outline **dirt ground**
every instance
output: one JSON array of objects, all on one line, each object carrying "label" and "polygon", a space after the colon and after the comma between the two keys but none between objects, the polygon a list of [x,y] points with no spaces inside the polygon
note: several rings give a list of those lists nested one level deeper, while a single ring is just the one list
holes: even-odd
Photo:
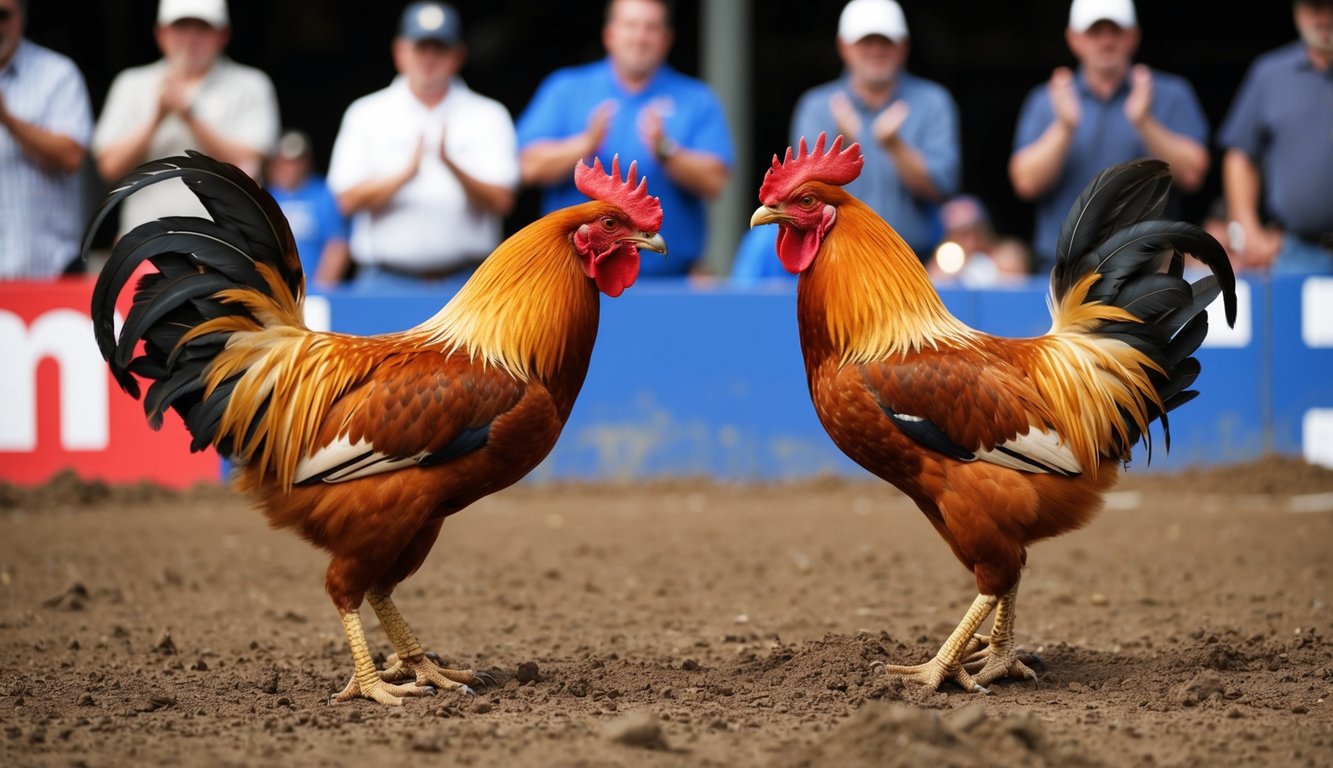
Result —
[{"label": "dirt ground", "polygon": [[[990,696],[904,687],[870,671],[875,660],[915,663],[929,658],[974,598],[974,583],[919,513],[890,487],[852,479],[741,487],[680,480],[635,487],[519,485],[452,517],[426,565],[397,592],[399,605],[423,641],[450,663],[492,671],[498,683],[472,697],[446,692],[392,709],[367,702],[326,704],[350,674],[351,662],[336,614],[323,592],[324,557],[291,534],[268,530],[260,514],[222,488],[178,494],[147,488],[112,489],[65,480],[31,491],[0,488],[0,762],[7,766],[283,765],[646,766],[1333,766],[1333,472],[1285,459],[1168,476],[1130,472],[1091,527],[1033,548],[1018,605],[1017,642],[1042,659],[1041,681],[998,683]],[[363,611],[373,648],[387,654],[387,641],[369,609]]]}]

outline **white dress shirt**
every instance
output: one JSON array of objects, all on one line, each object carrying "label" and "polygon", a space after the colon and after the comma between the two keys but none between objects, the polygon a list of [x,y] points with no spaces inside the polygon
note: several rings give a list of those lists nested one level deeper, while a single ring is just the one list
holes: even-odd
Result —
[{"label": "white dress shirt", "polygon": [[485,258],[500,241],[502,217],[484,210],[468,200],[460,181],[443,163],[439,151],[442,135],[451,161],[471,177],[486,183],[515,188],[519,178],[516,137],[512,119],[503,104],[471,91],[460,78],[454,78],[443,101],[430,108],[413,96],[405,78],[400,75],[386,88],[355,100],[345,113],[335,144],[326,180],[336,195],[362,182],[395,174],[407,168],[419,143],[424,140],[423,156],[417,174],[397,191],[389,203],[377,212],[359,211],[350,220],[350,250],[357,263],[414,271],[438,270]]}]

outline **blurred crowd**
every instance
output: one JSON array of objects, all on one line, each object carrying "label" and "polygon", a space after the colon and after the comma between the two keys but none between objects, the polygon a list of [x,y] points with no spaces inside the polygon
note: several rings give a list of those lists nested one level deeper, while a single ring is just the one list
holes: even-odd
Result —
[{"label": "blurred crowd", "polygon": [[[226,0],[159,0],[154,31],[160,59],[117,73],[99,114],[93,113],[83,76],[70,59],[24,36],[28,0],[0,0],[0,279],[42,280],[83,271],[80,170],[88,159],[107,188],[146,163],[193,149],[235,164],[271,192],[292,228],[310,290],[456,289],[497,244],[521,189],[540,190],[541,214],[581,201],[571,173],[578,159],[618,157],[651,178],[662,203],[670,259],[645,259],[644,278],[728,279],[738,284],[790,279],[775,256],[776,225],[757,226],[743,237],[726,275],[709,275],[704,265],[708,207],[730,183],[735,159],[726,114],[713,88],[667,63],[676,36],[670,0],[609,0],[602,11],[600,59],[549,72],[516,118],[497,100],[471,89],[460,75],[468,56],[464,21],[452,4],[430,0],[406,4],[389,48],[396,75],[385,87],[357,99],[345,109],[326,169],[319,168],[307,126],[284,127],[270,75],[226,55],[233,30]],[[1146,155],[1168,162],[1174,178],[1168,212],[1179,219],[1181,197],[1200,193],[1217,149],[1223,190],[1201,223],[1225,246],[1240,273],[1333,274],[1333,53],[1333,0],[1294,0],[1289,7],[1298,38],[1253,60],[1220,126],[1210,127],[1191,82],[1137,59],[1141,33],[1133,0],[1072,0],[1064,37],[1075,66],[1061,66],[1032,88],[1019,113],[1007,170],[1013,194],[1034,209],[1030,241],[997,230],[987,201],[963,188],[959,107],[946,86],[914,74],[906,66],[913,41],[905,9],[893,0],[851,0],[841,8],[834,47],[843,65],[842,76],[801,93],[790,117],[790,144],[838,134],[861,145],[865,167],[847,189],[875,209],[917,254],[936,284],[981,288],[1017,283],[1051,271],[1061,221],[1085,185],[1104,167]],[[163,183],[123,205],[113,240],[149,220],[206,213],[180,185]]]}]

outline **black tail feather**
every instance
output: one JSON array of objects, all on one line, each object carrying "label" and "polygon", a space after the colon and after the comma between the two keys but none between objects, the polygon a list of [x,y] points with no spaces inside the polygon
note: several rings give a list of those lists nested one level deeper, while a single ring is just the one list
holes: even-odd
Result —
[{"label": "black tail feather", "polygon": [[144,399],[144,405],[151,426],[155,429],[160,428],[165,410],[175,404],[176,400],[185,395],[198,392],[204,388],[204,383],[200,377],[175,377],[156,382],[149,387]]},{"label": "black tail feather", "polygon": [[1136,222],[1159,217],[1165,207],[1170,180],[1166,164],[1156,160],[1144,160],[1112,167],[1099,174],[1082,192],[1062,225],[1057,241],[1057,264],[1052,278],[1053,286],[1059,281],[1058,295],[1063,295],[1077,278],[1073,269],[1066,267],[1104,241],[1112,234]]},{"label": "black tail feather", "polygon": [[1193,400],[1200,393],[1196,390],[1184,390],[1174,395],[1165,402],[1167,412],[1171,411],[1180,406]]},{"label": "black tail feather", "polygon": [[152,359],[146,356],[141,356],[131,361],[126,370],[140,377],[155,380],[165,378],[168,374],[167,368],[159,362]]},{"label": "black tail feather", "polygon": [[[276,202],[240,169],[192,151],[183,156],[166,158],[141,165],[113,188],[90,219],[82,244],[85,256],[101,224],[127,197],[153,184],[179,177],[212,218],[171,216],[144,223],[121,237],[100,273],[93,293],[91,310],[97,343],[118,384],[134,397],[140,397],[139,377],[152,382],[143,398],[145,411],[153,428],[158,428],[167,408],[181,413],[193,437],[191,450],[201,450],[214,441],[219,421],[238,377],[232,377],[204,399],[205,376],[214,358],[226,345],[230,332],[211,332],[182,343],[186,333],[202,323],[225,316],[250,314],[244,305],[215,298],[220,290],[255,291],[290,307],[303,299],[304,278],[288,224]],[[146,261],[156,269],[136,281],[132,305],[117,339],[114,324],[117,298]],[[268,283],[261,264],[278,277],[281,287]]]},{"label": "black tail feather", "polygon": [[218,385],[208,399],[199,402],[188,409],[185,416],[185,424],[193,437],[190,447],[191,451],[201,451],[212,442],[217,432],[231,394],[239,381],[240,375],[233,375]]},{"label": "black tail feather", "polygon": [[1123,286],[1115,298],[1116,304],[1146,322],[1155,323],[1175,310],[1179,306],[1192,300],[1193,294],[1188,285],[1183,279],[1174,277],[1164,273],[1148,274]]},{"label": "black tail feather", "polygon": [[1176,309],[1157,323],[1168,335],[1174,335],[1186,324],[1194,318],[1201,316],[1206,317],[1203,311],[1221,294],[1221,288],[1216,277],[1212,275],[1207,275],[1197,281],[1190,286],[1193,297],[1192,301]]},{"label": "black tail feather", "polygon": [[[1161,220],[1170,186],[1170,177],[1166,163],[1145,159],[1113,166],[1102,172],[1084,189],[1062,226],[1057,245],[1057,262],[1051,276],[1051,291],[1057,304],[1089,274],[1098,275],[1083,301],[1120,307],[1138,318],[1138,322],[1111,321],[1092,332],[1119,339],[1139,351],[1164,372],[1147,371],[1163,408],[1149,403],[1148,419],[1161,421],[1165,446],[1170,447],[1169,411],[1193,398],[1198,392],[1187,389],[1197,378],[1201,367],[1193,356],[1208,332],[1206,308],[1221,294],[1228,324],[1234,324],[1236,313],[1235,275],[1226,252],[1216,240],[1194,224]],[[1193,256],[1213,272],[1190,285],[1184,278],[1184,255]],[[1127,459],[1129,449],[1143,437],[1151,461],[1151,442],[1125,414],[1129,438],[1119,448],[1119,456]]]},{"label": "black tail feather", "polygon": [[1208,318],[1206,313],[1201,312],[1197,315],[1183,328],[1173,336],[1166,350],[1166,358],[1169,363],[1177,366],[1185,362],[1198,349],[1208,332]]},{"label": "black tail feather", "polygon": [[1201,366],[1196,358],[1187,358],[1176,366],[1172,377],[1165,380],[1159,388],[1158,393],[1164,404],[1170,402],[1174,397],[1193,385],[1201,371]]},{"label": "black tail feather", "polygon": [[203,273],[172,278],[137,296],[134,304],[127,317],[115,350],[114,361],[122,369],[134,355],[137,343],[152,326],[168,314],[179,308],[182,303],[193,298],[210,295],[235,285],[224,276],[213,273]]},{"label": "black tail feather", "polygon": [[281,267],[283,276],[294,295],[300,295],[303,277],[290,229],[277,203],[241,170],[232,165],[217,161],[199,152],[187,150],[186,155],[164,158],[143,164],[120,181],[109,193],[93,215],[84,235],[82,252],[86,254],[103,222],[126,198],[144,188],[172,178],[181,178],[215,221],[243,238],[246,252],[255,260]]},{"label": "black tail feather", "polygon": [[178,344],[168,352],[164,365],[166,369],[174,369],[179,362],[202,359],[209,360],[226,345],[227,334],[216,332],[196,337],[186,344]]}]

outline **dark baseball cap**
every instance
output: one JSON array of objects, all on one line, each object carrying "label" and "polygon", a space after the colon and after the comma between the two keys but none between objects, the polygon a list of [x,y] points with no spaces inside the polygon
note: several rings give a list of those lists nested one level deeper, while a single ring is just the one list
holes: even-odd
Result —
[{"label": "dark baseball cap", "polygon": [[414,2],[407,6],[402,14],[399,36],[414,42],[430,40],[449,46],[457,45],[462,41],[461,20],[456,9],[447,3],[437,2]]}]

